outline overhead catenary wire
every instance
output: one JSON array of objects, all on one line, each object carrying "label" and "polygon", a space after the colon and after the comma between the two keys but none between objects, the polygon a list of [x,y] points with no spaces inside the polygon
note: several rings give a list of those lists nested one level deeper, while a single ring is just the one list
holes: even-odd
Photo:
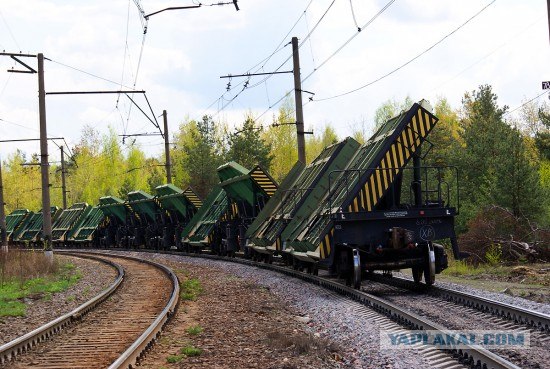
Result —
[{"label": "overhead catenary wire", "polygon": [[359,33],[362,30],[361,27],[359,27],[356,17],[352,0],[349,0],[351,11],[352,17],[356,27]]},{"label": "overhead catenary wire", "polygon": [[[399,66],[395,68],[389,72],[379,77],[374,80],[363,85],[348,91],[327,97],[323,98],[317,98],[313,100],[317,102],[329,100],[345,96],[363,89],[372,85],[386,78],[400,70],[413,62],[433,49],[462,28],[482,13],[489,7],[497,1],[493,0],[472,16],[463,23],[449,33],[444,36],[436,42],[423,51]],[[307,76],[303,81],[304,81],[308,78],[319,69],[322,65]]]},{"label": "overhead catenary wire", "polygon": [[390,0],[385,6],[365,23],[362,27],[358,27],[358,31],[356,32],[350,37],[337,49],[316,68],[305,77],[302,80],[302,84],[306,81],[315,73],[320,69],[329,61],[335,56],[355,38],[360,32],[368,27],[397,0]]},{"label": "overhead catenary wire", "polygon": [[[289,30],[277,45],[272,53],[266,57],[261,60],[251,67],[247,69],[247,72],[255,73],[263,69],[272,57],[282,50],[288,45],[287,41],[289,36],[296,27],[300,21],[306,14],[308,10],[313,2],[313,0],[310,0],[305,9],[300,14],[300,15]],[[210,108],[221,100],[224,99],[226,94],[239,87],[245,83],[245,81],[241,81],[225,92],[216,99],[205,108],[200,116],[204,116],[205,114]],[[271,76],[266,76],[268,77],[263,77],[260,81],[252,85],[247,86],[247,90],[251,89],[265,83]],[[277,70],[281,68],[292,58],[289,56]],[[233,101],[239,95],[237,94],[229,101]],[[240,94],[244,89],[239,92]],[[330,7],[333,5],[331,3]]]},{"label": "overhead catenary wire", "polygon": [[505,116],[507,116],[520,109],[526,105],[538,99],[545,94],[546,94],[550,91],[546,90],[541,93],[527,101],[523,103],[519,106],[515,108],[512,110],[508,111],[503,114],[503,118]]},{"label": "overhead catenary wire", "polygon": [[133,87],[128,86],[104,77],[99,76],[90,72],[88,72],[84,70],[55,60],[49,58],[45,59],[54,63],[82,73],[101,80],[120,86],[127,88],[131,90],[135,90],[135,86]]}]

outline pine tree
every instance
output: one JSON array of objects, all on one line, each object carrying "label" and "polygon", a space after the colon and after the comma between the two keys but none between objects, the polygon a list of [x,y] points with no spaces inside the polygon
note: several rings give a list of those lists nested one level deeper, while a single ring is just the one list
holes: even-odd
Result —
[{"label": "pine tree", "polygon": [[478,90],[466,95],[463,100],[464,117],[460,122],[464,131],[462,135],[463,145],[458,157],[461,171],[461,197],[465,212],[466,218],[473,216],[475,212],[490,204],[505,207],[513,211],[514,215],[522,215],[532,219],[540,215],[541,207],[540,195],[541,191],[536,158],[531,155],[524,138],[519,130],[510,126],[504,121],[503,116],[507,109],[506,105],[500,109],[497,103],[497,96],[489,85],[482,85]]},{"label": "pine tree", "polygon": [[258,164],[269,171],[273,157],[271,151],[271,147],[261,136],[262,127],[257,127],[252,117],[247,117],[241,128],[238,128],[234,134],[230,134],[228,138],[229,148],[227,155],[227,160],[232,160],[240,164],[246,168],[251,169]]}]

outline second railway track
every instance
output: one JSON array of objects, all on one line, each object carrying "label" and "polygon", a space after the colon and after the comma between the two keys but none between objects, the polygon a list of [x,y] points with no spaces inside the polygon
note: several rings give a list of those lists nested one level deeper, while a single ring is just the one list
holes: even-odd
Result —
[{"label": "second railway track", "polygon": [[140,261],[132,258],[102,254],[102,258],[115,261],[124,268],[124,279],[118,290],[99,306],[84,317],[80,323],[66,328],[64,332],[39,345],[24,355],[18,355],[17,359],[4,364],[3,368],[26,368],[30,367],[47,369],[78,368],[124,368],[134,364],[156,339],[162,327],[174,312],[179,294],[179,284],[170,270],[154,263]]}]

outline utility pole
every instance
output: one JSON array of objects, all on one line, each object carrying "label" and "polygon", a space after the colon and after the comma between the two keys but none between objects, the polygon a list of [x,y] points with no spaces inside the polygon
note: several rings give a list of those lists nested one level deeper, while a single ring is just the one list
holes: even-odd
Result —
[{"label": "utility pole", "polygon": [[64,151],[64,147],[60,145],[61,155],[61,168],[62,188],[62,193],[63,209],[67,209],[67,202],[66,193],[67,193],[66,189],[65,172],[66,174],[65,168]]},{"label": "utility pole", "polygon": [[298,151],[298,160],[305,164],[306,163],[305,146],[305,139],[304,124],[302,100],[302,94],[300,72],[298,37],[292,37],[293,65],[293,70],[295,90],[296,123]]},{"label": "utility pole", "polygon": [[46,122],[46,113],[44,73],[44,57],[42,53],[38,53],[38,76],[39,98],[39,110],[40,132],[40,146],[42,189],[42,201],[43,223],[43,228],[44,248],[46,252],[52,252],[52,247],[51,243],[52,237],[52,233],[50,195],[48,149],[47,131]]},{"label": "utility pole", "polygon": [[549,32],[549,37],[550,35],[550,0],[547,0],[547,10],[548,16]]},{"label": "utility pole", "polygon": [[[308,132],[304,131],[303,105],[302,102],[302,92],[313,94],[315,94],[308,91],[303,91],[301,87],[299,52],[298,37],[292,37],[293,66],[293,70],[287,71],[281,71],[257,73],[248,73],[236,75],[230,75],[220,76],[220,78],[229,78],[229,79],[237,77],[245,77],[249,78],[252,76],[269,75],[293,73],[294,79],[295,102],[296,114],[296,122],[290,123],[274,123],[273,126],[287,125],[292,124],[296,125],[297,132],[298,160],[305,164],[306,163],[305,146],[305,134],[311,134],[314,132]],[[248,87],[248,82],[246,82],[244,88]],[[229,91],[230,84],[228,84],[228,89]]]},{"label": "utility pole", "polygon": [[165,151],[165,162],[167,181],[168,184],[172,183],[171,166],[170,154],[169,137],[168,125],[167,116],[167,111],[163,110],[164,129]]},{"label": "utility pole", "polygon": [[6,224],[6,220],[3,195],[3,189],[2,172],[1,168],[2,164],[0,159],[0,232],[1,252],[8,252],[7,233]]}]

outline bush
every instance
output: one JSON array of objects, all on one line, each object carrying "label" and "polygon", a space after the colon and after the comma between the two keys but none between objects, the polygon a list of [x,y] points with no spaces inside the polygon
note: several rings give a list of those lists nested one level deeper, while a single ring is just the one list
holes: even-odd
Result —
[{"label": "bush", "polygon": [[468,231],[459,237],[459,243],[462,250],[468,252],[472,255],[470,262],[476,265],[480,263],[487,263],[491,265],[495,265],[505,262],[527,261],[532,262],[544,262],[550,260],[550,253],[548,245],[550,244],[550,231],[540,228],[526,218],[514,216],[509,210],[498,206],[489,206],[479,211],[468,223]]}]

